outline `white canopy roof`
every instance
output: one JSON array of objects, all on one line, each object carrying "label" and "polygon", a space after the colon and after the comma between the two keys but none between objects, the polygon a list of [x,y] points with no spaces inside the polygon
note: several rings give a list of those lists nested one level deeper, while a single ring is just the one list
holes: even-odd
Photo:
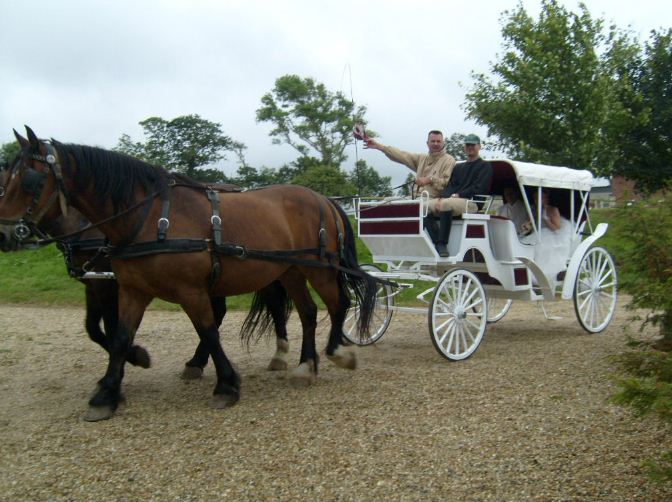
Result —
[{"label": "white canopy roof", "polygon": [[564,167],[550,166],[517,161],[506,159],[489,160],[493,166],[493,170],[497,170],[497,164],[506,163],[512,167],[519,183],[525,185],[570,189],[586,191],[590,191],[593,185],[593,176],[591,172],[587,170],[581,170]]}]

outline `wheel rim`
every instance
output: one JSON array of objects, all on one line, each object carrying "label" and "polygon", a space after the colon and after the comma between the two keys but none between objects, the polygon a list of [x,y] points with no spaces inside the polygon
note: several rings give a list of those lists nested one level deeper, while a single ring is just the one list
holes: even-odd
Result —
[{"label": "wheel rim", "polygon": [[445,357],[451,360],[459,360],[467,358],[476,350],[482,339],[487,323],[487,302],[483,288],[477,277],[471,272],[464,270],[457,270],[449,273],[441,280],[436,289],[433,297],[429,314],[430,334],[436,349]]},{"label": "wheel rim", "polygon": [[617,291],[617,280],[616,271],[613,260],[607,251],[599,247],[589,249],[584,256],[580,265],[576,280],[574,295],[574,304],[577,317],[583,328],[592,333],[596,333],[605,329],[611,321],[616,307]]},{"label": "wheel rim", "polygon": [[[376,295],[376,300],[374,310],[372,314],[371,330],[368,336],[360,336],[357,330],[357,325],[359,318],[359,305],[354,305],[348,310],[343,327],[343,333],[346,339],[355,344],[363,346],[373,344],[383,336],[390,324],[393,312],[394,302],[394,291],[391,286],[378,284]],[[379,268],[373,265],[366,264],[360,267],[367,272],[380,272]]]},{"label": "wheel rim", "polygon": [[512,300],[508,299],[492,297],[488,297],[487,322],[492,323],[496,322],[502,319],[508,312],[512,304]]}]

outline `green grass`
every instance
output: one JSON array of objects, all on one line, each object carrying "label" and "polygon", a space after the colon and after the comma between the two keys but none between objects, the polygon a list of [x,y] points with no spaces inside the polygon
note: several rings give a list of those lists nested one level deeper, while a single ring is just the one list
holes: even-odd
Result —
[{"label": "green grass", "polygon": [[62,255],[53,244],[43,249],[11,253],[4,253],[0,255],[0,301],[6,303],[20,303],[58,305],[66,305],[81,304],[84,300],[84,290],[82,284],[68,276]]},{"label": "green grass", "polygon": [[[10,253],[0,253],[0,302],[5,303],[36,304],[58,306],[81,305],[84,301],[84,287],[80,282],[68,276],[62,255],[52,244],[44,249]],[[431,287],[433,283],[416,283],[413,288],[403,290],[395,299],[398,305],[419,305],[416,296],[425,289]],[[243,295],[227,299],[227,307],[232,310],[246,310],[250,307],[251,295]],[[611,221],[614,210],[604,209],[596,209],[591,212],[591,219],[594,227],[598,223]],[[610,251],[618,238],[618,230],[610,226],[609,231],[598,243]],[[371,263],[371,254],[364,244],[357,238],[357,251],[360,264]],[[178,310],[179,306],[155,299],[150,308],[170,310]]]}]

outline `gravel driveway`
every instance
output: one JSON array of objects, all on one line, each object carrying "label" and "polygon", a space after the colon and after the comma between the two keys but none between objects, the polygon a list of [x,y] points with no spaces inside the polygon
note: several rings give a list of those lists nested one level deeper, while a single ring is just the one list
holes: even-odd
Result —
[{"label": "gravel driveway", "polygon": [[[290,388],[284,374],[265,371],[275,345],[264,340],[247,351],[235,337],[244,314],[232,312],[225,322],[224,347],[242,375],[242,398],[231,410],[213,410],[207,406],[214,384],[214,369],[208,365],[202,381],[181,381],[179,373],[198,341],[184,313],[148,311],[136,339],[153,355],[152,369],[127,368],[124,389],[127,401],[111,420],[89,424],[81,420],[89,395],[107,363],[102,351],[85,337],[82,309],[57,309],[0,305],[0,499],[5,500],[343,500],[672,500],[672,486],[654,484],[644,476],[642,462],[672,448],[671,428],[653,419],[637,420],[630,411],[607,402],[614,389],[609,377],[612,366],[605,356],[624,351],[626,314],[621,303],[609,330],[594,336],[581,331],[570,301],[547,305],[550,313],[563,318],[547,321],[536,303],[515,303],[505,319],[489,327],[482,345],[471,359],[453,364],[442,358],[431,345],[425,316],[397,312],[386,335],[374,347],[356,348],[360,366],[354,372],[337,368],[323,356],[317,383],[306,389]],[[291,363],[298,361],[300,329],[295,315],[290,322]],[[328,321],[320,322],[319,346],[326,345]]]}]

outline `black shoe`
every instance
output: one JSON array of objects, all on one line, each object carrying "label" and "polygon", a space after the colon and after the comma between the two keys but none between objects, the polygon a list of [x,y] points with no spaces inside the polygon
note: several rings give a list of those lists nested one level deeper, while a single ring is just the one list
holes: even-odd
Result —
[{"label": "black shoe", "polygon": [[448,257],[449,255],[448,248],[447,250],[447,245],[444,243],[438,243],[438,241],[435,247],[440,257]]}]

